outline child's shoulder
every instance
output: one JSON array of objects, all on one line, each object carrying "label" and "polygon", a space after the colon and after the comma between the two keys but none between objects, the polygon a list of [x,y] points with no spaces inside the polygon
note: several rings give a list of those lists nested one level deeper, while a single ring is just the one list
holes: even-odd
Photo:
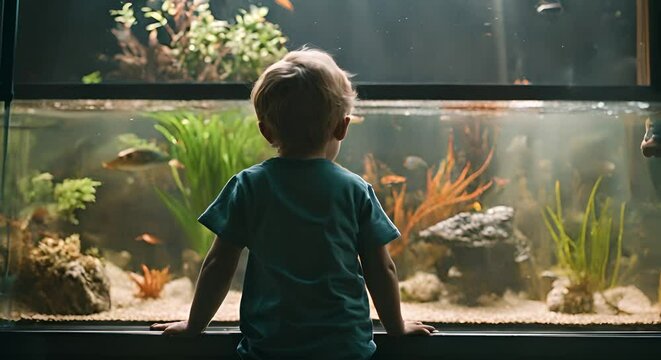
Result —
[{"label": "child's shoulder", "polygon": [[366,189],[371,185],[360,176],[340,165],[336,163],[333,163],[336,170],[337,175],[342,178],[349,183],[364,189]]}]

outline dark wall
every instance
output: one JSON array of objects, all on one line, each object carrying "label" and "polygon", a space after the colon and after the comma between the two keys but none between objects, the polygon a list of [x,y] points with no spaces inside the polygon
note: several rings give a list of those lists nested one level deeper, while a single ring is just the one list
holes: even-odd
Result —
[{"label": "dark wall", "polygon": [[[356,74],[356,80],[369,82],[494,83],[508,84],[523,76],[535,84],[634,85],[636,77],[636,44],[635,0],[563,0],[563,13],[542,15],[536,12],[537,0],[292,0],[296,11],[290,12],[269,1],[262,2],[271,8],[269,19],[281,25],[290,40],[288,47],[292,49],[305,44],[312,44],[333,53],[341,66]],[[17,53],[17,77],[19,82],[80,82],[81,76],[96,70],[111,71],[113,62],[101,59],[119,50],[109,29],[115,25],[108,11],[121,7],[122,0],[22,0]],[[213,12],[220,18],[231,18],[238,8],[257,2],[244,0],[211,0]],[[135,7],[139,9],[146,1],[138,1]]]}]

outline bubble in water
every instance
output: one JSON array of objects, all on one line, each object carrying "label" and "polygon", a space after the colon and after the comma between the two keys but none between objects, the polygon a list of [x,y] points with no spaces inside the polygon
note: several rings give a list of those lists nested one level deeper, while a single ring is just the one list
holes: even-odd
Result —
[{"label": "bubble in water", "polygon": [[129,118],[129,121],[134,121],[134,118]]},{"label": "bubble in water", "polygon": [[605,103],[603,102],[598,102],[597,107],[600,108],[600,109],[605,107]]}]

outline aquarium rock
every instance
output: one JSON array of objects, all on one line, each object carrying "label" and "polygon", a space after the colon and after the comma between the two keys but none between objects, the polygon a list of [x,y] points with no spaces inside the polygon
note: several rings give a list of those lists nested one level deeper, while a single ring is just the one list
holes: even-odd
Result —
[{"label": "aquarium rock", "polygon": [[84,315],[109,310],[111,305],[110,296],[110,283],[103,264],[99,258],[89,255],[82,254],[80,250],[80,241],[78,235],[74,234],[66,239],[44,238],[29,253],[25,271],[20,274],[20,287],[24,301],[34,309],[44,313],[53,314],[73,314]]},{"label": "aquarium rock", "polygon": [[620,314],[630,315],[647,313],[653,310],[653,306],[650,300],[641,290],[634,286],[628,286],[624,287],[615,287],[595,294],[595,311],[598,313],[619,315]]},{"label": "aquarium rock", "polygon": [[399,283],[400,294],[403,301],[418,302],[430,302],[438,300],[444,290],[444,286],[437,276],[434,274],[422,272],[418,272],[410,278]]},{"label": "aquarium rock", "polygon": [[554,281],[552,290],[548,293],[546,301],[549,311],[571,314],[591,313],[594,309],[594,298],[592,293],[588,291],[585,286],[576,285],[572,285],[568,278],[560,278]]},{"label": "aquarium rock", "polygon": [[453,246],[476,247],[490,247],[499,243],[512,241],[513,228],[512,223],[514,215],[514,208],[503,206],[498,206],[489,209],[482,213],[475,213],[463,212],[436,224],[420,232],[419,236],[424,239],[426,238]]},{"label": "aquarium rock", "polygon": [[513,227],[514,209],[506,206],[497,206],[482,212],[471,213],[464,212],[435,224],[419,233],[419,237],[424,241],[443,245],[450,249],[448,258],[436,264],[437,273],[442,281],[458,291],[462,303],[469,305],[478,305],[480,297],[496,295],[500,297],[506,289],[518,290],[522,287],[521,264],[530,260],[528,243],[526,237],[518,236]]}]

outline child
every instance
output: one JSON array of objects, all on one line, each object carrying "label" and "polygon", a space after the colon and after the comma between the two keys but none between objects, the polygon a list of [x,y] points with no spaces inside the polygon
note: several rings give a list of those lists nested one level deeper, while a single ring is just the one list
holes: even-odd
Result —
[{"label": "child", "polygon": [[360,177],[333,163],[347,130],[355,94],[346,73],[338,67],[331,57],[322,51],[305,49],[291,52],[264,72],[255,84],[251,97],[259,122],[259,129],[266,140],[278,149],[279,155],[241,172],[230,180],[198,220],[217,235],[204,261],[197,285],[188,321],[153,325],[151,329],[164,330],[164,334],[199,334],[205,329],[227,294],[242,248],[249,248],[249,256],[241,301],[240,327],[244,337],[237,348],[242,359],[297,358],[369,359],[375,351],[366,284],[382,322],[389,335],[430,334],[435,328],[419,323],[404,323],[401,314],[396,270],[385,245],[400,236],[399,232],[383,211],[371,186]]}]

